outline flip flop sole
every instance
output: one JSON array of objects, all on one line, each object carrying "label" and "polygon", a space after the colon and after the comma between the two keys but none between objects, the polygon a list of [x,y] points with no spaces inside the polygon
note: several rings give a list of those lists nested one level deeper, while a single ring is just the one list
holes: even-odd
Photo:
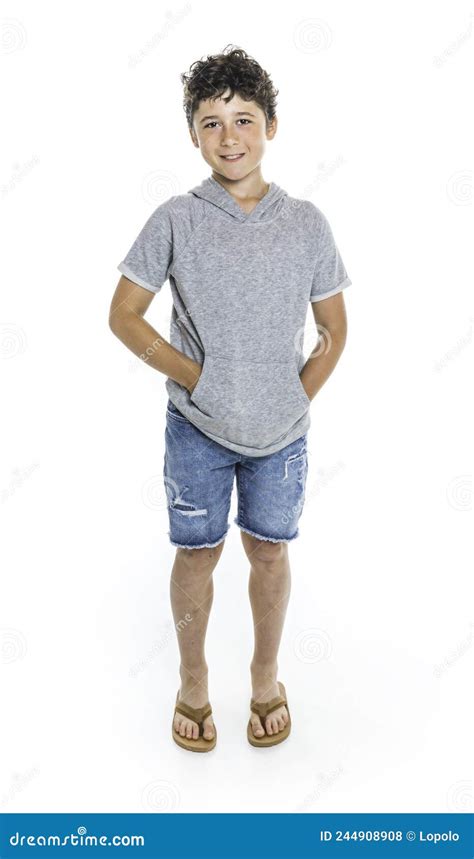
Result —
[{"label": "flip flop sole", "polygon": [[285,729],[278,733],[278,735],[268,735],[266,734],[259,738],[254,735],[250,719],[247,730],[247,737],[250,744],[255,747],[267,747],[274,746],[286,740],[290,733],[291,722],[289,722],[285,728]]},{"label": "flip flop sole", "polygon": [[[284,729],[276,734],[269,735],[266,733],[260,738],[254,735],[251,720],[250,718],[247,727],[247,738],[249,743],[256,747],[268,747],[276,745],[287,739],[291,731],[291,716],[287,700],[286,699],[286,691],[284,685],[279,681],[280,694],[285,698],[286,702],[284,706],[286,706],[289,720]],[[259,717],[264,720],[267,717]]]},{"label": "flip flop sole", "polygon": [[[209,752],[216,746],[217,736],[217,731],[214,724],[214,737],[208,740],[203,737],[201,733],[198,739],[183,737],[175,730],[173,716],[172,733],[173,739],[177,745],[187,750],[195,752]],[[185,710],[182,714],[193,721],[198,722],[200,733],[202,729],[202,722],[199,717],[211,710],[207,704],[204,708],[196,709],[186,705],[181,704],[182,710]],[[179,701],[179,689],[176,698],[176,705]],[[177,711],[175,710],[175,716]]]},{"label": "flip flop sole", "polygon": [[203,736],[196,739],[183,737],[175,731],[174,726],[172,729],[172,735],[175,742],[181,747],[187,750],[195,752],[209,752],[216,746],[217,736],[217,732],[214,726],[214,737],[207,741]]}]

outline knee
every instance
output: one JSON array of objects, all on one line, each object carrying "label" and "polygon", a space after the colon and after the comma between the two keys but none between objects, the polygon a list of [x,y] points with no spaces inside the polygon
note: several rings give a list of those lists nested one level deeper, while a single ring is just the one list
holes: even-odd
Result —
[{"label": "knee", "polygon": [[187,568],[191,569],[195,572],[212,572],[218,561],[223,548],[223,543],[213,547],[207,547],[192,549],[178,547],[176,551],[176,559],[183,563]]},{"label": "knee", "polygon": [[253,566],[263,566],[266,568],[271,568],[278,565],[287,558],[288,547],[286,542],[274,542],[266,540],[261,540],[255,539],[255,547],[251,556],[251,562]]}]

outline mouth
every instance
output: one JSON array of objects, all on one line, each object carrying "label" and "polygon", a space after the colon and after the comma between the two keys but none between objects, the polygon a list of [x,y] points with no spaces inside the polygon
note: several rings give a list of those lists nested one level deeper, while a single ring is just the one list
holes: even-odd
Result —
[{"label": "mouth", "polygon": [[226,161],[231,162],[237,161],[244,157],[244,153],[238,153],[240,154],[224,155],[220,155],[221,158]]}]

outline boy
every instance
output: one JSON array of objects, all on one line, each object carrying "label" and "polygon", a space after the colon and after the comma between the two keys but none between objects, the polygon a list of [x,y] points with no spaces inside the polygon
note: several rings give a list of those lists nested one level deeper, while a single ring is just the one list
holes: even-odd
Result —
[{"label": "boy", "polygon": [[[180,678],[172,729],[173,739],[185,749],[205,752],[215,747],[217,734],[208,697],[205,633],[213,598],[213,571],[223,551],[233,484],[237,480],[238,514],[235,519],[250,566],[249,592],[255,631],[255,645],[251,668],[252,694],[247,736],[252,745],[262,747],[278,744],[290,734],[291,722],[285,687],[277,679],[277,657],[290,590],[289,541],[297,537],[305,490],[310,402],[333,370],[344,348],[347,324],[342,290],[351,284],[325,215],[310,201],[292,198],[275,183],[264,181],[260,168],[267,140],[272,140],[277,130],[276,91],[267,73],[241,49],[231,48],[196,63],[181,78],[184,88],[184,106],[191,140],[213,172],[190,192],[174,196],[156,207],[118,268],[121,275],[110,309],[110,328],[128,348],[166,376],[167,402],[164,467],[171,542],[177,549],[171,577],[171,601],[175,625],[189,612],[193,623],[179,626]],[[173,307],[169,344],[144,319],[145,311],[168,278],[172,292]],[[324,327],[328,348],[305,361],[299,343],[310,301],[316,324]],[[312,146],[301,140],[302,154],[312,164]]]}]

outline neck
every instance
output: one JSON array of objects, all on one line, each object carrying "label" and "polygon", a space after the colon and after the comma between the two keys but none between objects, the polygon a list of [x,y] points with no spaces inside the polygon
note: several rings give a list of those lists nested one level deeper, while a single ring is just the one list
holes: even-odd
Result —
[{"label": "neck", "polygon": [[270,185],[263,178],[259,170],[256,173],[252,172],[243,178],[235,180],[231,180],[212,170],[212,176],[220,184],[237,200],[246,201],[262,199],[268,192]]}]

